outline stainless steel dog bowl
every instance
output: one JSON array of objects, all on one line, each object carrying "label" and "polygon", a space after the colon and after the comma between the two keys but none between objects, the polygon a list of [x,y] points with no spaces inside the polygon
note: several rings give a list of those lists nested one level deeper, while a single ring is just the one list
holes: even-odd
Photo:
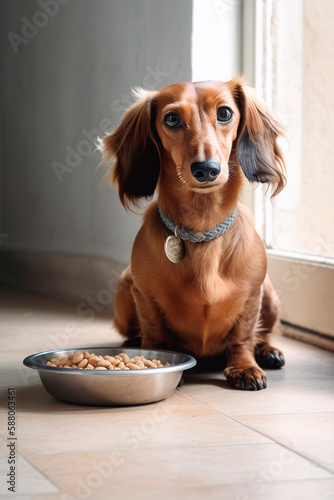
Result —
[{"label": "stainless steel dog bowl", "polygon": [[[155,402],[165,399],[173,393],[181,378],[183,371],[196,366],[196,360],[190,355],[170,351],[115,347],[107,348],[83,348],[47,351],[31,355],[24,359],[23,364],[30,368],[38,370],[39,375],[43,385],[50,395],[61,401],[85,405],[107,406],[136,405]],[[93,352],[97,355],[115,355],[121,352],[126,353],[130,357],[143,355],[147,359],[158,359],[164,364],[168,362],[174,365],[168,367],[148,369],[110,371],[100,370],[84,370],[46,366],[46,362],[56,357],[63,357],[72,355],[76,350]]]}]

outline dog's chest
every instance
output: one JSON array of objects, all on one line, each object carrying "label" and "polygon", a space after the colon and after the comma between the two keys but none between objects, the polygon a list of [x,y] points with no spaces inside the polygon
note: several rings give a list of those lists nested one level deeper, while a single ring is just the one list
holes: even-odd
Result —
[{"label": "dog's chest", "polygon": [[230,283],[226,266],[221,256],[221,247],[220,238],[211,242],[207,242],[200,244],[195,244],[189,243],[187,246],[187,254],[182,272],[183,272],[188,290],[187,291],[190,295],[194,294],[199,302],[205,304],[213,304],[226,300],[230,294],[232,283]]},{"label": "dog's chest", "polygon": [[217,278],[214,286],[205,285],[203,284],[199,287],[192,283],[182,289],[178,289],[173,296],[169,295],[169,300],[163,302],[162,318],[169,332],[174,339],[175,345],[192,352],[198,357],[207,356],[217,353],[222,347],[226,337],[233,327],[242,311],[245,303],[245,297],[239,293],[234,285],[228,282],[220,282]]},{"label": "dog's chest", "polygon": [[239,287],[229,274],[228,269],[224,267],[224,261],[221,257],[219,241],[215,241],[207,246],[187,247],[187,255],[182,264],[171,265],[169,279],[167,279],[168,284],[164,289],[165,300],[163,302],[167,308],[164,312],[167,317],[178,321],[182,317],[187,324],[209,324],[213,327],[221,322],[223,317],[227,318],[229,323],[231,318],[235,319],[243,308],[245,298]]}]

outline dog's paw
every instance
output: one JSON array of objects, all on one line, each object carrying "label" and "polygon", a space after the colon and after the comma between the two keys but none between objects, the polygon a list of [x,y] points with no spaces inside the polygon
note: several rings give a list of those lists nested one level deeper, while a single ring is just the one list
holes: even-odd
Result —
[{"label": "dog's paw", "polygon": [[229,384],[233,387],[238,389],[247,390],[255,390],[253,391],[264,389],[267,387],[267,381],[266,374],[258,367],[252,366],[244,369],[240,368],[228,367],[225,369],[224,374]]},{"label": "dog's paw", "polygon": [[274,369],[278,369],[282,367],[285,363],[284,355],[279,349],[275,348],[268,344],[261,344],[255,348],[255,357],[256,361],[261,367],[265,368]]}]

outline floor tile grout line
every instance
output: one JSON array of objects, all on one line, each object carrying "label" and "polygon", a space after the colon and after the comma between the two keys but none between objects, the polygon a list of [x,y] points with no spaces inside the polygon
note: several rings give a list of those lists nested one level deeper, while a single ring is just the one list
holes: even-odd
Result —
[{"label": "floor tile grout line", "polygon": [[[57,485],[52,479],[45,475],[45,473],[39,469],[36,465],[35,466],[23,452],[17,451],[17,458],[21,457],[22,458],[49,483],[56,488],[57,491],[53,493],[46,493],[46,495],[49,494],[58,494],[62,492],[58,486]],[[2,435],[0,433],[0,439],[6,443],[6,438]],[[18,474],[17,481],[19,485],[19,476]],[[18,450],[19,450],[19,444],[18,446]],[[43,494],[45,493],[40,493]]]},{"label": "floor tile grout line", "polygon": [[[215,409],[204,403],[201,403],[204,407],[213,411],[218,414],[227,418],[235,423],[237,423],[247,428],[247,426],[246,426],[241,423],[236,421],[228,415],[216,409]],[[266,438],[273,442],[275,441],[264,435],[258,431],[254,429],[251,429],[254,433]],[[260,444],[271,444],[269,443],[257,443]],[[196,398],[191,397],[193,398],[191,399],[195,399],[195,401],[197,401]]]},{"label": "floor tile grout line", "polygon": [[21,453],[21,455],[29,464],[32,467],[40,473],[38,474],[40,474],[57,489],[57,491],[56,493],[58,494],[62,492],[58,485],[54,482],[54,480],[49,477],[42,471],[36,466],[33,464],[31,462],[27,456]]},{"label": "floor tile grout line", "polygon": [[301,415],[306,414],[304,415],[323,414],[330,414],[334,413],[334,411],[328,411],[330,410],[320,412],[318,411],[305,411],[297,412],[275,413],[266,413],[248,414],[242,415],[244,414],[227,414],[222,412],[222,411],[212,408],[212,407],[196,398],[196,396],[189,394],[185,392],[182,392],[183,395],[185,395],[208,408],[218,412],[228,417],[238,417],[248,416],[252,417],[252,416],[256,417],[267,416],[273,416],[296,415]]},{"label": "floor tile grout line", "polygon": [[229,416],[236,418],[255,417],[278,417],[291,416],[296,415],[294,416],[307,415],[317,415],[315,414],[324,415],[333,415],[334,411],[305,411],[307,412],[302,411],[304,412],[275,413],[271,413],[251,414],[234,414]]},{"label": "floor tile grout line", "polygon": [[[305,460],[307,460],[314,465],[319,467],[328,472],[334,477],[334,471],[319,463],[313,459],[303,455],[302,453],[297,451],[273,438],[235,419],[234,416],[228,415],[215,409],[204,403],[200,403],[205,407],[217,413],[226,417],[235,423],[239,424],[257,434],[268,439],[272,442],[299,456]],[[266,414],[261,414],[256,416],[260,418]],[[269,443],[257,443],[260,444],[271,444]],[[303,415],[303,413],[295,415]],[[197,401],[196,398],[191,397],[194,399]],[[277,414],[280,415],[282,414]]]},{"label": "floor tile grout line", "polygon": [[278,445],[306,460],[307,460],[314,465],[321,468],[322,469],[329,473],[334,477],[334,471],[321,464],[317,461],[312,458],[309,457],[302,454],[302,452],[295,450],[290,446],[289,446],[278,441],[278,440],[258,431],[247,425],[234,419],[233,417],[230,417],[233,422],[239,423],[249,429],[257,432],[261,435],[269,439]]},{"label": "floor tile grout line", "polygon": [[253,417],[260,417],[269,416],[267,417],[274,416],[280,416],[301,415],[305,415],[326,414],[330,414],[334,413],[333,411],[326,411],[322,412],[316,411],[310,411],[304,412],[306,411],[301,411],[299,412],[276,413],[257,413],[244,415],[238,414],[232,414],[228,416],[235,417],[241,417],[246,416]]}]

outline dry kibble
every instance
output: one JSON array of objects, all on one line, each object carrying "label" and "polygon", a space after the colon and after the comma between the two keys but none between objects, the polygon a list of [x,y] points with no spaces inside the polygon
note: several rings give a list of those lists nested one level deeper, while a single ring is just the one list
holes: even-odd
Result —
[{"label": "dry kibble", "polygon": [[55,365],[58,366],[62,363],[61,362],[59,358],[53,358],[49,361]]},{"label": "dry kibble", "polygon": [[88,364],[88,359],[84,358],[78,363],[78,368],[85,368]]},{"label": "dry kibble", "polygon": [[84,354],[82,353],[79,353],[75,354],[72,358],[72,364],[76,364],[80,362],[80,361],[84,359]]},{"label": "dry kibble", "polygon": [[136,360],[134,364],[139,368],[142,369],[146,368],[145,367],[145,366],[142,360],[137,360],[137,362]]},{"label": "dry kibble", "polygon": [[144,363],[144,365],[148,367],[149,368],[157,368],[157,365],[153,362],[149,360],[145,360]]},{"label": "dry kibble", "polygon": [[134,370],[140,369],[138,365],[134,363],[133,363],[130,362],[126,364],[126,367],[130,369],[136,369]]},{"label": "dry kibble", "polygon": [[78,351],[75,351],[71,356],[70,354],[69,359],[71,359],[77,355],[80,354],[80,351],[76,350]]},{"label": "dry kibble", "polygon": [[130,361],[130,359],[128,355],[124,353],[120,353],[119,355],[122,359],[122,361],[123,361],[125,365]]},{"label": "dry kibble", "polygon": [[107,360],[103,359],[101,360],[97,363],[97,367],[104,367],[108,368],[108,367],[111,363]]},{"label": "dry kibble", "polygon": [[169,363],[162,364],[160,360],[155,359],[151,360],[147,360],[144,356],[135,356],[130,359],[126,353],[120,353],[114,356],[108,355],[103,356],[99,355],[91,354],[87,351],[84,352],[76,351],[71,356],[60,358],[53,358],[45,363],[47,364],[45,365],[54,367],[91,370],[129,370],[150,369],[169,366],[173,366]]},{"label": "dry kibble", "polygon": [[56,367],[57,365],[53,363],[50,361],[49,360],[46,364],[49,366],[51,366]]},{"label": "dry kibble", "polygon": [[88,363],[94,366],[101,360],[97,357],[98,356],[93,355],[88,358]]},{"label": "dry kibble", "polygon": [[111,363],[114,367],[118,366],[121,362],[119,359],[115,359],[115,357],[113,361],[111,361]]},{"label": "dry kibble", "polygon": [[154,359],[151,361],[157,365],[157,367],[162,367],[164,366],[161,362],[160,360]]}]

